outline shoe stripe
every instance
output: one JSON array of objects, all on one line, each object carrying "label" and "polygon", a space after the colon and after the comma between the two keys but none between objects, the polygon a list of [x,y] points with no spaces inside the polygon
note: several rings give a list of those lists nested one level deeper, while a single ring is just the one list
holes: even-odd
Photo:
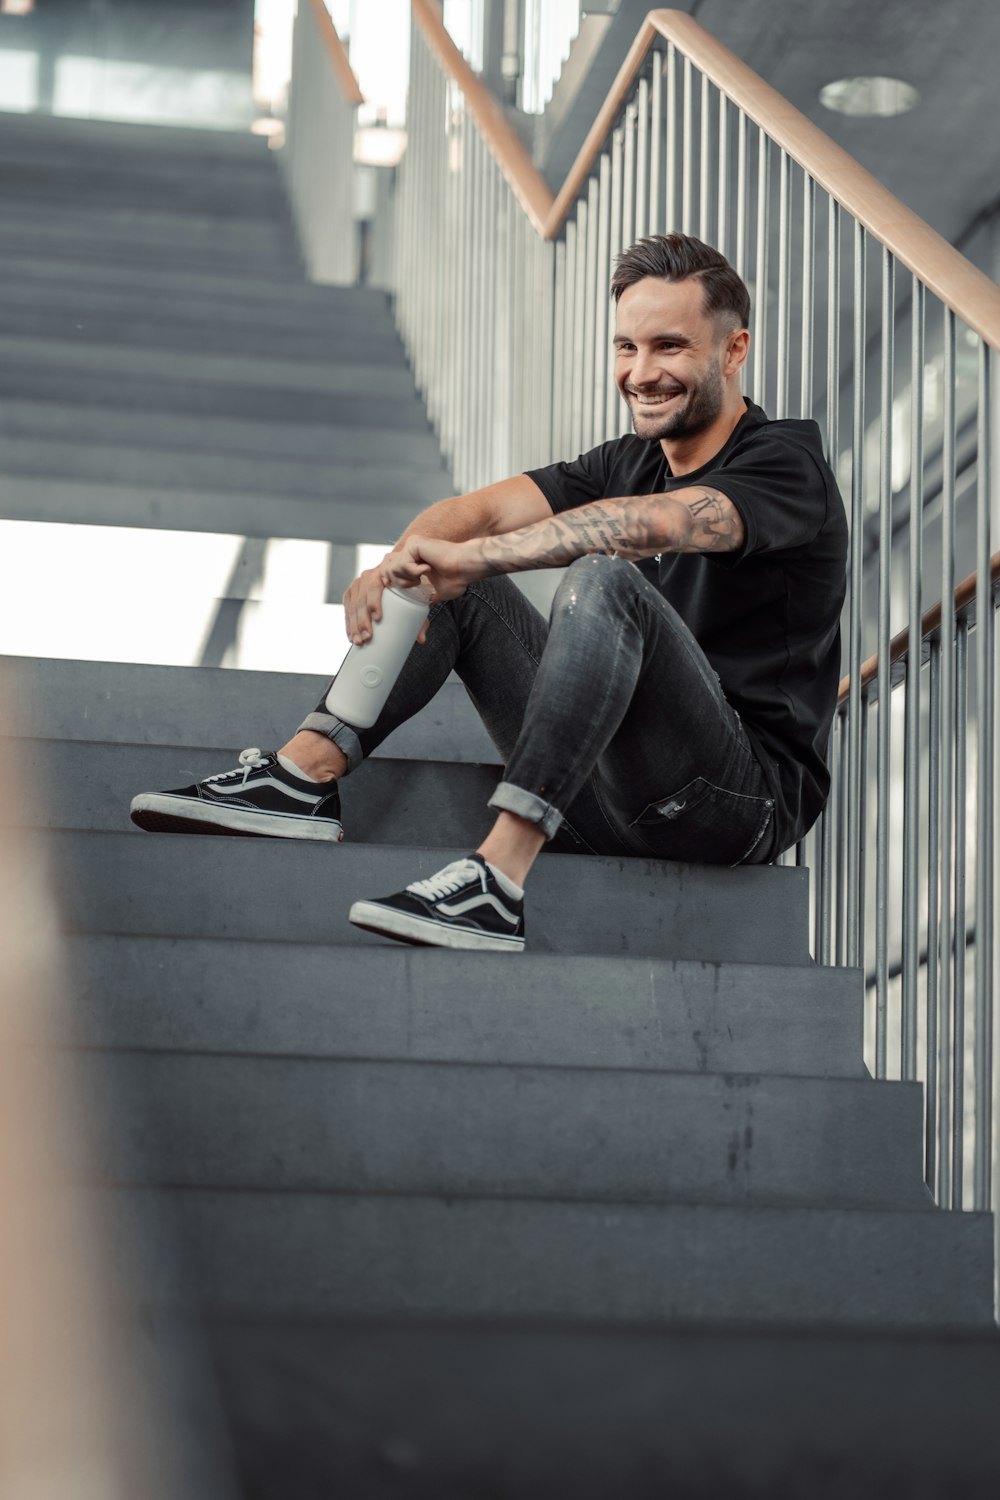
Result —
[{"label": "shoe stripe", "polygon": [[519,918],[501,903],[492,893],[484,892],[477,893],[458,902],[438,901],[435,909],[450,917],[459,917],[481,905],[491,905],[503,919],[516,926]]},{"label": "shoe stripe", "polygon": [[316,804],[322,799],[323,793],[311,794],[299,791],[269,776],[262,778],[250,778],[244,787],[242,783],[229,789],[202,784],[203,793],[206,798],[212,800],[239,800],[245,792],[267,786],[275,787],[283,796],[312,805]]}]

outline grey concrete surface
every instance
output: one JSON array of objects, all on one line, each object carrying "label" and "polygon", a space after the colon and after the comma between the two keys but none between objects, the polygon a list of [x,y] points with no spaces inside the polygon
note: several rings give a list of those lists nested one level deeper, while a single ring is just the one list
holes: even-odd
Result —
[{"label": "grey concrete surface", "polygon": [[[121,1217],[144,1216],[153,1233],[177,1232],[183,1252],[198,1270],[200,1304],[206,1313],[226,1316],[454,1319],[492,1318],[599,1323],[801,1326],[992,1329],[992,1219],[986,1215],[835,1209],[765,1209],[712,1206],[552,1203],[521,1199],[441,1198],[198,1190],[120,1189],[117,1194]],[[147,1289],[152,1306],[190,1303],[193,1288],[166,1281]]]},{"label": "grey concrete surface", "polygon": [[336,500],[336,504],[317,495],[298,496],[276,491],[256,495],[233,489],[212,491],[191,487],[76,479],[67,475],[4,474],[0,468],[0,516],[6,519],[179,530],[268,538],[276,536],[331,541],[340,544],[391,543],[414,517],[415,502],[381,503],[375,508],[369,501]]},{"label": "grey concrete surface", "polygon": [[532,1198],[551,1201],[674,1203],[937,1211],[922,1180],[921,1086],[860,1080],[641,1071],[395,1061],[180,1055],[120,1052],[88,1055],[84,1078],[93,1095],[110,1103],[103,1138],[104,1171],[115,1184],[268,1191]]},{"label": "grey concrete surface", "polygon": [[[383,501],[394,516],[404,496],[411,518],[415,511],[452,493],[444,469],[431,470],[401,463],[376,462],[373,455],[335,462],[224,452],[197,452],[175,448],[7,436],[3,441],[0,462],[6,474],[57,476],[128,486],[133,485],[270,496],[278,499],[285,494],[332,504],[366,501],[375,512]],[[0,490],[0,512],[6,509]]]},{"label": "grey concrete surface", "polygon": [[552,1067],[658,1069],[680,1072],[862,1078],[863,983],[857,970],[526,953],[512,966],[505,955],[449,952],[398,945],[368,946],[85,934],[66,938],[73,983],[75,1035],[83,1046],[197,1053],[541,1065]]},{"label": "grey concrete surface", "polygon": [[525,1327],[390,1324],[360,1328],[349,1320],[324,1325],[311,1320],[280,1327],[262,1322],[214,1322],[209,1332],[238,1450],[247,1500],[309,1500],[342,1492],[358,1500],[404,1495],[430,1500],[554,1500],[565,1495],[573,1500],[658,1500],[674,1495],[689,1500],[903,1500],[991,1500],[1000,1485],[1000,1341],[994,1336],[823,1332],[771,1334],[762,1332]]},{"label": "grey concrete surface", "polygon": [[[308,845],[289,840],[57,831],[37,835],[50,861],[57,899],[68,930],[309,942],[377,941],[349,925],[346,911],[354,899],[394,892],[410,881],[428,876],[470,848],[402,848],[374,845]],[[543,854],[534,871],[526,916],[529,948],[538,952],[613,954],[679,959],[807,964],[806,936],[808,879],[805,870],[773,867],[724,869],[641,860],[620,860],[564,854]]]},{"label": "grey concrete surface", "polygon": [[[236,764],[233,749],[196,749],[186,752],[170,747],[116,745],[58,740],[25,744],[44,796],[39,804],[23,804],[18,815],[38,820],[39,827],[141,832],[128,819],[129,800],[139,791],[153,791],[186,784]],[[494,820],[486,805],[501,775],[500,766],[406,760],[377,755],[343,782],[342,803],[345,834],[352,843],[415,845],[478,843]]]},{"label": "grey concrete surface", "polygon": [[[228,744],[227,761],[235,764],[234,753],[252,743],[268,750],[284,743],[324,694],[330,679],[307,674],[260,672],[201,667],[196,669],[135,664],[3,657],[0,690],[5,690],[4,732],[13,737],[178,747],[186,766],[190,749]],[[377,753],[399,758],[494,763],[497,755],[461,684],[450,679],[422,712],[387,738]],[[203,774],[211,774],[214,765],[207,765]]]},{"label": "grey concrete surface", "polygon": [[0,435],[107,445],[146,443],[155,451],[181,450],[305,459],[332,465],[345,462],[370,463],[376,454],[380,462],[444,474],[438,443],[429,429],[381,432],[376,442],[370,431],[334,424],[329,415],[324,422],[285,422],[249,415],[242,418],[167,411],[144,411],[140,421],[129,408],[90,407],[65,401],[4,399],[0,405]]}]

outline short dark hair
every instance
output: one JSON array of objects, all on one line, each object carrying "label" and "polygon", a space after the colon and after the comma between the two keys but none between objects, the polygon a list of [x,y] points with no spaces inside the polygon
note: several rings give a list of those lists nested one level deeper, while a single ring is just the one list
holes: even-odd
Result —
[{"label": "short dark hair", "polygon": [[695,278],[702,282],[705,314],[721,322],[733,319],[739,329],[748,328],[750,317],[750,297],[746,285],[722,254],[713,247],[696,238],[678,232],[644,238],[622,252],[616,259],[610,289],[616,305],[626,288],[645,278],[657,278],[672,282]]}]

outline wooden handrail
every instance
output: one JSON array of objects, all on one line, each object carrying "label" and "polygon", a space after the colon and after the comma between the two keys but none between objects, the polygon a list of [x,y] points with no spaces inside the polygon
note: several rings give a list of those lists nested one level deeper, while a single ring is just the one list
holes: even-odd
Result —
[{"label": "wooden handrail", "polygon": [[353,107],[362,105],[365,101],[351,66],[345,49],[323,0],[309,0],[312,12],[341,93],[346,103]]},{"label": "wooden handrail", "polygon": [[[953,612],[957,617],[977,596],[977,575],[974,570],[956,588],[953,599]],[[942,618],[942,606],[940,601],[924,613],[921,620],[920,635],[921,643],[940,630]],[[889,670],[908,653],[909,647],[909,631],[905,628],[889,642]],[[864,691],[877,678],[879,658],[876,652],[862,663],[859,674],[860,690]],[[996,586],[1000,578],[1000,551],[994,553],[990,561],[990,584]],[[839,684],[838,705],[846,701],[850,690],[850,676],[844,676]]]},{"label": "wooden handrail", "polygon": [[1000,288],[865,170],[851,156],[685,13],[667,9],[652,10],[646,17],[606,99],[560,191],[554,196],[493,95],[471,70],[445,29],[436,0],[412,0],[413,15],[447,76],[461,88],[472,114],[506,179],[539,234],[550,241],[559,232],[637,78],[651,45],[657,37],[674,43],[686,57],[903,264],[993,349],[1000,352]]}]

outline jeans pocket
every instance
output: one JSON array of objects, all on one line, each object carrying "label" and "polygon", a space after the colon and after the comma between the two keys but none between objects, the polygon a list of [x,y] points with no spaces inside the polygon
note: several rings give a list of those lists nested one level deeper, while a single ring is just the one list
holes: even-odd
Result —
[{"label": "jeans pocket", "polygon": [[655,857],[685,862],[735,866],[748,861],[761,846],[773,817],[773,800],[767,797],[742,794],[719,787],[698,776],[679,789],[647,805],[630,826],[631,834]]}]

